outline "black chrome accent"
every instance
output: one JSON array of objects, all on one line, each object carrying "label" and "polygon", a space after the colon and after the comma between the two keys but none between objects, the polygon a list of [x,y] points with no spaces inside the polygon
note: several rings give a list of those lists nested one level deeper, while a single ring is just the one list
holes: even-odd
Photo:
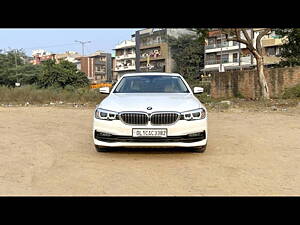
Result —
[{"label": "black chrome accent", "polygon": [[147,125],[149,120],[147,113],[140,112],[123,112],[119,114],[119,117],[122,122],[129,125]]},{"label": "black chrome accent", "polygon": [[204,131],[199,133],[199,136],[194,137],[188,136],[190,135],[174,136],[169,136],[164,138],[154,137],[140,137],[124,136],[114,135],[108,136],[104,136],[99,132],[95,131],[94,138],[100,141],[111,143],[114,142],[139,142],[137,143],[146,142],[178,142],[189,143],[201,141],[205,139],[206,139],[206,132]]},{"label": "black chrome accent", "polygon": [[121,112],[120,114],[119,112],[119,117],[122,122],[128,125],[147,125],[149,121],[151,123],[150,124],[155,126],[164,125],[171,125],[177,122],[180,118],[180,113],[176,112],[155,112],[151,113],[141,112]]},{"label": "black chrome accent", "polygon": [[179,113],[171,112],[156,112],[151,114],[150,119],[152,125],[171,125],[175,123],[180,119],[180,115]]}]

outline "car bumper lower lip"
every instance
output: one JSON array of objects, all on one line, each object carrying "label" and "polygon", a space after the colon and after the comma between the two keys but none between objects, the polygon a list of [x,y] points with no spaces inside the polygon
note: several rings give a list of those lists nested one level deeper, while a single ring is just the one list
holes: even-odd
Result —
[{"label": "car bumper lower lip", "polygon": [[196,147],[203,146],[207,144],[207,139],[197,142],[190,143],[174,142],[155,142],[150,143],[144,142],[136,143],[138,142],[117,142],[111,143],[94,140],[94,144],[98,146],[111,147],[150,147],[148,148],[157,147]]},{"label": "car bumper lower lip", "polygon": [[[179,120],[176,124],[168,126],[155,126],[151,125],[143,126],[133,126],[127,125],[119,121],[110,121],[100,120],[94,119],[93,132],[92,134],[95,145],[111,147],[137,147],[141,146],[150,147],[164,147],[162,146],[171,147],[194,147],[206,145],[207,141],[208,132],[207,125],[207,119],[191,121]],[[154,137],[150,137],[146,139],[142,137],[133,138],[133,128],[141,129],[167,129],[167,137]],[[188,137],[188,135],[195,133],[199,133],[201,132],[205,132],[205,137]],[[106,135],[102,134],[103,137],[97,139],[95,135],[95,131],[108,134],[110,135]]]},{"label": "car bumper lower lip", "polygon": [[94,134],[94,141],[96,145],[109,146],[180,146],[184,147],[195,146],[203,145],[204,142],[206,142],[206,131],[199,132],[197,136],[182,135],[180,136],[169,136],[164,138],[154,137],[141,137],[123,136],[117,135],[103,136],[100,131],[98,133],[95,129]]}]

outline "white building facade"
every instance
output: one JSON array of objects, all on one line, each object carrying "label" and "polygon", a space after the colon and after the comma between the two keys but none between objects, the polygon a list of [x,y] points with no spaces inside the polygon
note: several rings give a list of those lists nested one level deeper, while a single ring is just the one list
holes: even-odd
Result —
[{"label": "white building facade", "polygon": [[[209,32],[209,36],[206,43],[205,50],[205,64],[204,71],[223,71],[235,69],[254,67],[256,64],[255,58],[250,54],[245,45],[234,41],[227,41],[225,35],[221,34],[219,30]],[[256,36],[254,31],[252,35],[249,29],[249,36],[255,41]]]},{"label": "white building facade", "polygon": [[136,70],[135,62],[136,58],[135,47],[135,43],[134,39],[130,40],[127,40],[123,41],[115,47],[115,64],[113,70],[117,75],[117,79],[119,79],[122,75],[126,73],[135,72]]},{"label": "white building facade", "polygon": [[[209,36],[206,41],[205,52],[205,64],[204,71],[218,71],[222,72],[227,70],[231,70],[249,68],[254,68],[256,65],[256,60],[247,48],[245,44],[243,44],[233,41],[227,41],[224,34],[221,36],[220,30],[217,30],[209,32]],[[264,36],[261,40],[262,45],[265,64],[266,66],[271,65],[277,64],[280,60],[279,55],[280,51],[280,47],[282,44],[282,39],[277,37],[273,31],[271,34]],[[256,45],[256,39],[262,29],[256,28],[246,30],[249,36],[252,40],[255,47]],[[241,38],[246,39],[242,32],[241,33]]]}]

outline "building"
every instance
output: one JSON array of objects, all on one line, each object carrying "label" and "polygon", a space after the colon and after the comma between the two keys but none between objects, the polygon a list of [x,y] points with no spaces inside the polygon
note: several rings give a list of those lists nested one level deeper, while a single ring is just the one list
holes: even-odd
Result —
[{"label": "building", "polygon": [[99,51],[98,51],[93,54],[86,56],[82,56],[75,58],[80,61],[80,64],[79,69],[86,74],[88,78],[91,82],[92,83],[96,84],[102,82],[100,81],[112,80],[112,64],[111,55],[110,53],[106,53]]},{"label": "building", "polygon": [[58,63],[63,60],[65,60],[76,64],[79,61],[76,58],[80,57],[81,55],[74,51],[66,51],[65,53],[57,54],[55,54],[55,59],[57,63]]},{"label": "building", "polygon": [[[221,32],[218,28],[209,32],[208,37],[206,41],[205,52],[205,66],[203,71],[221,71],[242,69],[251,68],[255,68],[256,64],[256,60],[247,48],[245,44],[240,43],[233,41],[227,41],[224,34],[221,35]],[[280,62],[279,54],[280,52],[280,45],[282,45],[282,40],[275,36],[273,31],[272,34],[264,36],[261,40],[263,49],[264,61],[266,66],[273,65]],[[261,29],[256,28],[248,29],[249,36],[252,38],[254,46],[256,45],[256,39]],[[241,33],[242,39],[244,35]]]},{"label": "building", "polygon": [[77,66],[79,65],[79,61],[75,58],[77,58],[81,56],[76,52],[70,51],[66,51],[66,52],[61,54],[57,54],[46,51],[42,49],[38,49],[33,51],[32,54],[33,59],[30,62],[35,65],[38,64],[39,64],[43,61],[51,59],[51,60],[55,60],[56,63],[58,63],[63,60],[65,60],[73,63],[77,65]]},{"label": "building", "polygon": [[38,50],[34,50],[32,51],[32,55],[33,59],[29,62],[35,65],[39,64],[43,61],[50,60],[50,59],[54,60],[55,58],[55,54],[54,54],[43,49],[36,49]]},{"label": "building", "polygon": [[135,46],[136,44],[134,39],[130,40],[126,40],[121,42],[120,44],[116,45],[115,49],[113,49],[115,52],[115,66],[113,71],[116,73],[116,78],[119,79],[123,74],[128,73],[136,72],[135,60],[136,60]]},{"label": "building", "polygon": [[255,64],[253,57],[247,49],[246,45],[233,41],[227,41],[224,34],[221,35],[221,31],[218,29],[209,32],[208,37],[206,41],[204,62],[205,66],[204,67],[204,71],[220,71],[224,70],[246,68],[253,67]]},{"label": "building", "polygon": [[282,38],[275,34],[275,32],[272,32],[272,33],[263,37],[261,41],[262,41],[263,50],[264,56],[264,62],[266,66],[270,67],[274,65],[279,63],[281,60],[280,53],[281,55],[281,46],[283,45],[285,38]]},{"label": "building", "polygon": [[118,72],[115,71],[116,65],[116,59],[114,51],[111,56],[112,66],[111,71],[112,69],[112,80],[115,81],[118,79]]},{"label": "building", "polygon": [[77,69],[80,70],[81,68],[80,60],[77,59],[81,57],[81,55],[74,51],[66,51],[65,53],[57,54],[55,56],[56,63],[60,63],[63,60],[68,61],[76,65]]},{"label": "building", "polygon": [[178,29],[160,28],[154,29],[156,28],[147,28],[149,29],[138,30],[134,35],[136,42],[136,68],[137,72],[143,72],[147,71],[156,72],[173,72],[174,68],[174,61],[172,58],[172,54],[171,49],[168,43],[168,38],[169,36],[177,38],[181,35],[188,34],[193,34],[195,33],[187,29]]}]

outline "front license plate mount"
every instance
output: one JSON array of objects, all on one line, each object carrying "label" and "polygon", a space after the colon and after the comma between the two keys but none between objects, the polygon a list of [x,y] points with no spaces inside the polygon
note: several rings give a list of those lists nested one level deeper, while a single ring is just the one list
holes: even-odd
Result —
[{"label": "front license plate mount", "polygon": [[132,131],[132,137],[139,137],[160,138],[167,137],[167,129],[165,128],[147,128],[133,128]]}]

